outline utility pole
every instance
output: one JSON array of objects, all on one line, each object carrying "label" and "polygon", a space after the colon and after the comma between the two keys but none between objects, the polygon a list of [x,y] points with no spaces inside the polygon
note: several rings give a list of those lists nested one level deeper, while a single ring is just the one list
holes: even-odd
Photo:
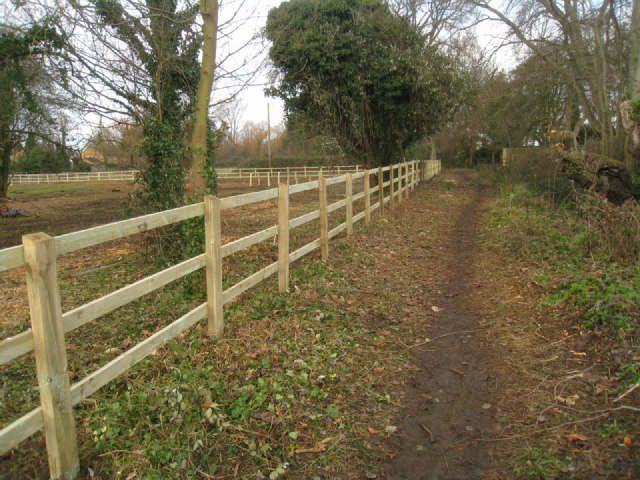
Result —
[{"label": "utility pole", "polygon": [[268,128],[268,135],[267,139],[268,143],[268,166],[270,170],[272,167],[272,162],[271,141],[271,137],[270,116],[270,105],[268,102],[267,106]]}]

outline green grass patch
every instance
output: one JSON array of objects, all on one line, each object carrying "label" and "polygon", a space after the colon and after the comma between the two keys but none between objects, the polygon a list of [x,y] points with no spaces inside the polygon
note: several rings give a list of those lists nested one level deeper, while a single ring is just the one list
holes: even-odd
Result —
[{"label": "green grass patch", "polygon": [[[96,185],[91,183],[57,183],[53,184],[19,185],[10,185],[8,194],[10,198],[14,198],[19,201],[37,198],[70,197],[80,197],[102,195],[107,195],[111,196],[115,194],[107,189],[103,191],[96,191]],[[123,196],[125,195],[120,192],[115,192]],[[110,187],[106,183],[103,187]]]},{"label": "green grass patch", "polygon": [[542,303],[548,306],[567,305],[582,309],[585,328],[604,330],[615,335],[638,327],[638,305],[640,301],[640,271],[632,260],[626,263],[613,259],[596,232],[590,228],[591,220],[573,201],[557,204],[549,202],[550,193],[541,191],[543,184],[534,178],[530,179],[499,171],[495,175],[495,188],[501,193],[494,213],[486,228],[501,229],[501,247],[519,257],[528,259],[539,266],[533,279],[552,291]]}]

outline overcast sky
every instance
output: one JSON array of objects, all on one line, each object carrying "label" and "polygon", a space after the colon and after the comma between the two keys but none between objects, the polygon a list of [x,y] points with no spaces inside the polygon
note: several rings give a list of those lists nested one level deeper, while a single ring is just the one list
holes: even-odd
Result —
[{"label": "overcast sky", "polygon": [[[249,121],[258,123],[267,121],[267,103],[270,103],[271,121],[272,126],[279,124],[283,121],[283,104],[281,100],[265,96],[264,91],[267,81],[267,68],[257,80],[260,85],[250,87],[241,93],[240,98],[246,108],[243,117],[243,123]],[[252,17],[243,28],[239,29],[230,42],[240,44],[265,27],[268,11],[272,8],[279,5],[284,0],[246,0],[245,9]],[[223,22],[234,9],[233,1],[221,2],[221,17],[219,21]],[[263,58],[267,57],[268,47],[261,43],[259,48],[263,48]]]}]

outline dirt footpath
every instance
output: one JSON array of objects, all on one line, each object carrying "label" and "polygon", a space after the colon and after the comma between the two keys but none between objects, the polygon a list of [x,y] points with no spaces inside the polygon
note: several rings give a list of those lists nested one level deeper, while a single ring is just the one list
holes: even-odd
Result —
[{"label": "dirt footpath", "polygon": [[[476,305],[480,286],[474,272],[483,203],[491,194],[489,187],[475,184],[470,174],[455,172],[446,174],[421,187],[406,200],[386,213],[386,220],[371,227],[386,233],[357,236],[360,248],[377,252],[380,263],[374,274],[361,279],[365,304],[378,302],[388,305],[388,317],[401,316],[407,353],[414,374],[403,381],[393,381],[399,388],[402,408],[399,418],[391,420],[398,429],[389,442],[389,462],[382,470],[382,479],[459,479],[498,478],[485,438],[490,437],[496,412],[492,403],[491,392],[497,383],[486,363],[483,322]],[[389,318],[393,324],[399,319]]]}]

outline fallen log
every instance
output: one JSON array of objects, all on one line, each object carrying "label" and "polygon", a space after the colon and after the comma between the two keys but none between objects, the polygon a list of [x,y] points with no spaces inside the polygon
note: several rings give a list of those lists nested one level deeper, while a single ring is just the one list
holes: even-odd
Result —
[{"label": "fallen log", "polygon": [[567,149],[562,145],[555,145],[551,151],[551,158],[559,164],[561,172],[574,182],[579,187],[586,190],[593,190],[605,195],[608,200],[616,205],[620,205],[633,196],[633,185],[629,172],[621,162],[600,155],[583,152],[573,148]]}]

